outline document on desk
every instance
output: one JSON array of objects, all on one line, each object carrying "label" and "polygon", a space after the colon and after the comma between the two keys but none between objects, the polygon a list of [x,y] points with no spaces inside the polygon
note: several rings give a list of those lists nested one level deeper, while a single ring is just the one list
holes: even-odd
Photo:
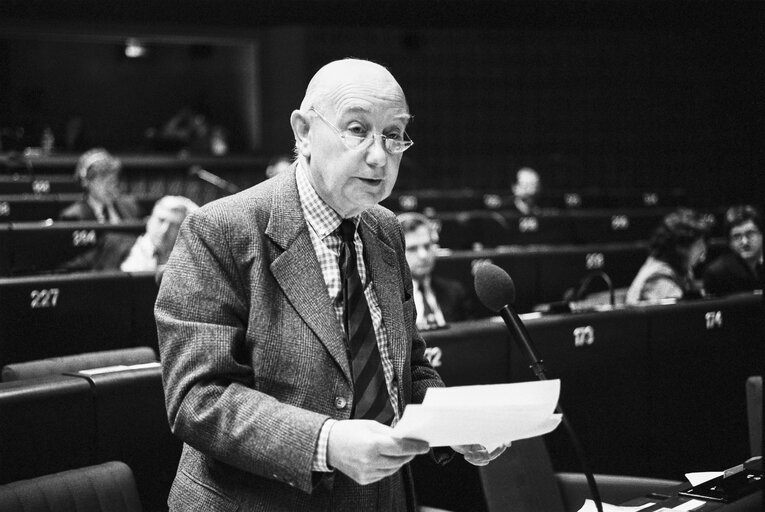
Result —
[{"label": "document on desk", "polygon": [[431,446],[449,446],[473,444],[480,444],[489,449],[517,440],[543,435],[555,429],[561,421],[561,415],[554,413],[560,393],[560,380],[547,380],[520,383],[464,386],[428,389],[422,404],[411,404],[407,406],[401,418],[394,428],[394,434],[402,438],[414,438],[428,441]]}]

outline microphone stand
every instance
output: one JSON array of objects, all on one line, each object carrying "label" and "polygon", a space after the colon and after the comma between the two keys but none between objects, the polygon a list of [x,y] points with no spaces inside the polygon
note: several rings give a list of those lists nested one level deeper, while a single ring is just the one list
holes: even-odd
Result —
[{"label": "microphone stand", "polygon": [[202,180],[211,184],[221,190],[229,194],[233,194],[239,192],[239,187],[228,181],[208,171],[197,165],[193,165],[188,171],[189,175],[195,176]]},{"label": "microphone stand", "polygon": [[[544,370],[543,361],[539,359],[531,343],[531,339],[524,325],[516,313],[506,306],[502,308],[499,312],[518,344],[530,363],[529,366],[539,381],[548,380]],[[601,497],[593,475],[587,463],[584,451],[566,414],[564,414],[559,402],[554,410],[562,415],[562,422],[569,436],[585,476],[594,502],[598,512],[603,512]],[[522,333],[519,337],[514,333]]]}]

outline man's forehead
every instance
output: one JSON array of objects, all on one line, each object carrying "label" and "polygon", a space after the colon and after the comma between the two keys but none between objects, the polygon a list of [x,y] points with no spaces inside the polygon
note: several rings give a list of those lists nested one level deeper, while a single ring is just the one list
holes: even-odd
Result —
[{"label": "man's forehead", "polygon": [[357,102],[353,103],[342,103],[335,107],[335,112],[338,117],[350,115],[361,115],[365,116],[384,115],[393,119],[407,122],[413,117],[409,114],[405,105],[396,104],[395,102],[382,102],[382,104],[371,102],[360,103]]},{"label": "man's forehead", "polygon": [[752,229],[759,231],[754,223],[751,219],[747,219],[747,220],[731,228],[731,233],[738,233],[746,231]]}]

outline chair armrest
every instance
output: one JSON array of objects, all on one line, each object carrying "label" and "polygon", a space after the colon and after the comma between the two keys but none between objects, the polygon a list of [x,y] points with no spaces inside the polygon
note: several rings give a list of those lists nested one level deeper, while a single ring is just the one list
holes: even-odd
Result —
[{"label": "chair armrest", "polygon": [[[654,492],[661,492],[673,487],[680,486],[682,482],[671,480],[636,476],[595,474],[594,477],[603,502],[617,505],[631,499]],[[592,497],[585,475],[581,473],[558,472],[556,476],[565,510],[575,512],[580,509],[585,500]]]}]

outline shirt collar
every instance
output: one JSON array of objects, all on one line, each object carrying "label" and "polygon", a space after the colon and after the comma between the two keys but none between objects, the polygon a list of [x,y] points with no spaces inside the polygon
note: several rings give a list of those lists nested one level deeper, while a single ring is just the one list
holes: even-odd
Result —
[{"label": "shirt collar", "polygon": [[[318,236],[322,239],[336,231],[343,219],[340,215],[322,200],[317,193],[308,179],[307,172],[303,167],[302,162],[298,161],[296,172],[296,182],[302,208],[307,222]],[[355,224],[358,225],[359,216],[351,218]]]}]

